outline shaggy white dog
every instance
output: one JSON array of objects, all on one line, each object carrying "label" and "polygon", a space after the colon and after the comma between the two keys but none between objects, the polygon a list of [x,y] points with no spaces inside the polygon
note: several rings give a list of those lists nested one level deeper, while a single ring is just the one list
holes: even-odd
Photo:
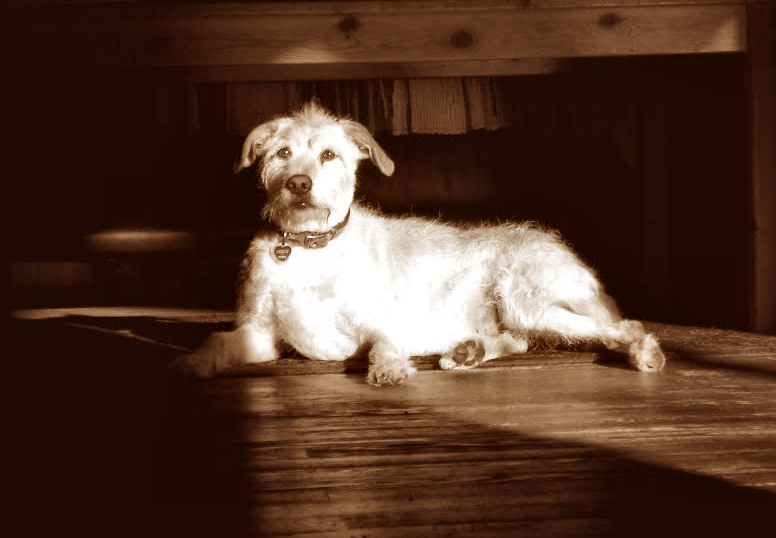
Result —
[{"label": "shaggy white dog", "polygon": [[502,355],[526,351],[532,343],[596,341],[626,352],[633,367],[640,371],[660,371],[666,361],[654,336],[646,333],[641,323],[622,319],[593,272],[563,242],[558,234],[528,223],[473,227],[460,227],[417,218],[390,218],[353,203],[358,161],[367,157],[386,175],[393,174],[394,164],[362,124],[333,116],[313,103],[291,116],[279,118],[256,127],[246,138],[238,170],[262,158],[260,178],[268,196],[262,215],[277,229],[254,237],[247,254],[234,332],[214,333],[198,351],[176,361],[179,368],[205,378],[233,365],[262,362],[279,358],[279,345],[286,344],[308,358],[339,361],[368,351],[370,363],[367,381],[374,386],[402,383],[413,372],[410,356],[439,354],[442,369],[469,368]]}]

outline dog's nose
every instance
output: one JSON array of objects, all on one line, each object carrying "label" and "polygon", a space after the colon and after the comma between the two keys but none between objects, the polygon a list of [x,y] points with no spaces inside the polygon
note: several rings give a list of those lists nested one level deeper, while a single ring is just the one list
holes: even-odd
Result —
[{"label": "dog's nose", "polygon": [[293,194],[299,195],[309,193],[312,187],[312,179],[306,175],[294,175],[287,180],[285,187]]}]

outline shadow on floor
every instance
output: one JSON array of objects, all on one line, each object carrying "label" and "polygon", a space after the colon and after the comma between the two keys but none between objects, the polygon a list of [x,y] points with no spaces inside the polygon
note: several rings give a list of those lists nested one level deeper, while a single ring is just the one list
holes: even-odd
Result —
[{"label": "shadow on floor", "polygon": [[[333,457],[354,456],[355,465],[366,469],[361,479],[327,489],[326,483],[306,483],[310,490],[338,493],[366,503],[364,511],[354,510],[350,501],[338,506],[336,494],[323,504],[324,515],[309,516],[294,503],[284,505],[273,487],[264,483],[262,471],[245,463],[262,439],[245,437],[245,419],[261,424],[262,417],[246,416],[242,393],[228,391],[229,379],[218,385],[196,384],[167,373],[164,365],[176,354],[170,349],[48,322],[12,322],[11,353],[6,359],[13,387],[10,391],[13,435],[8,436],[14,464],[10,486],[19,505],[16,515],[29,536],[76,533],[80,536],[141,536],[232,537],[349,529],[357,535],[385,535],[392,529],[404,536],[454,535],[515,536],[770,536],[776,495],[740,487],[718,480],[635,461],[620,453],[588,445],[545,439],[470,423],[447,416],[430,417],[438,428],[422,442],[400,432],[390,420],[406,412],[396,400],[374,400],[337,407],[338,416],[371,414],[374,429],[386,431],[386,441],[367,445],[342,439],[306,451],[310,469],[330,467]],[[430,465],[406,469],[413,481],[392,482],[384,465],[358,457],[381,452],[394,455],[428,453]],[[448,479],[439,480],[450,456],[457,461]]]}]

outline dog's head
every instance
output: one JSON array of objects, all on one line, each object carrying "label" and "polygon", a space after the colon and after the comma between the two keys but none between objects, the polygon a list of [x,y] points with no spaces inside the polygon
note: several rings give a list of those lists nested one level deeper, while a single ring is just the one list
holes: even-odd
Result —
[{"label": "dog's head", "polygon": [[324,232],[344,220],[355,195],[356,169],[360,160],[368,157],[384,175],[392,175],[395,165],[364,126],[354,121],[335,117],[315,103],[309,103],[293,115],[276,119],[258,126],[246,136],[240,160],[235,167],[236,173],[261,159],[260,180],[267,193],[267,201],[262,213],[263,217],[285,231],[294,232],[310,231]]}]

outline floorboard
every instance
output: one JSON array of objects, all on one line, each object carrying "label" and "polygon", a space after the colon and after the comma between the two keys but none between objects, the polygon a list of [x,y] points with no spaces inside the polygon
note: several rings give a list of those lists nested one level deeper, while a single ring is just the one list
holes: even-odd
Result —
[{"label": "floorboard", "polygon": [[[167,373],[165,366],[182,347],[201,337],[167,320],[112,321],[107,317],[12,320],[11,374],[17,385],[10,393],[16,412],[17,479],[12,490],[35,508],[22,518],[30,534],[77,529],[82,536],[329,536],[334,537],[491,536],[771,536],[776,505],[776,338],[746,333],[651,324],[668,350],[669,362],[664,374],[638,374],[593,350],[537,355],[521,365],[517,358],[493,362],[490,368],[461,372],[421,371],[404,386],[379,389],[368,388],[358,368],[330,373],[283,369],[241,373],[204,382],[192,382]],[[144,338],[128,338],[127,330]]]}]

